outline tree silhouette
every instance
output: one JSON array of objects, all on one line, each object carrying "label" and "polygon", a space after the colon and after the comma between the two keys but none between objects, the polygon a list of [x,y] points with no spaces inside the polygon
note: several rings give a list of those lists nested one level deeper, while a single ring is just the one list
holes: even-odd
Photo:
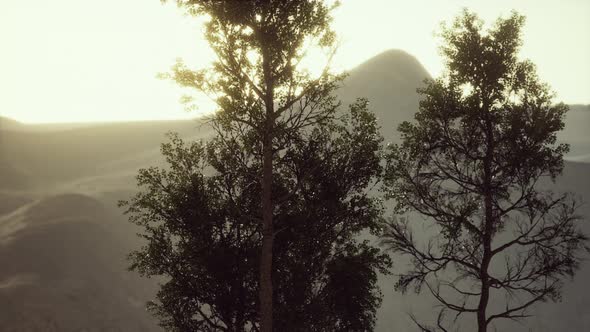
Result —
[{"label": "tree silhouette", "polygon": [[[165,281],[158,294],[158,301],[149,305],[161,320],[161,325],[173,331],[259,331],[258,290],[258,271],[262,233],[260,197],[262,190],[260,175],[262,148],[254,131],[241,124],[242,130],[238,136],[234,131],[223,131],[210,142],[188,144],[176,136],[162,147],[168,167],[143,169],[138,178],[141,190],[131,201],[122,203],[133,222],[140,226],[147,245],[131,255],[132,268],[147,276],[163,276]],[[273,282],[274,286],[274,328],[279,331],[370,331],[374,327],[376,311],[380,304],[381,295],[377,287],[377,272],[386,273],[391,264],[389,258],[367,242],[357,241],[359,233],[364,230],[377,231],[382,224],[380,202],[369,196],[367,186],[374,183],[381,170],[379,154],[382,139],[378,132],[375,117],[367,111],[367,102],[362,100],[351,106],[351,112],[340,121],[331,121],[292,138],[288,148],[282,150],[281,162],[276,164],[273,191],[277,198],[274,219],[277,230],[275,234]]]},{"label": "tree silhouette", "polygon": [[[563,169],[563,154],[568,151],[568,145],[556,143],[556,133],[564,127],[563,118],[568,108],[563,104],[554,104],[548,86],[539,81],[532,62],[517,60],[524,17],[515,13],[505,19],[498,19],[489,30],[484,31],[482,21],[474,14],[466,11],[457,18],[452,26],[443,28],[442,36],[445,42],[441,49],[446,59],[446,74],[418,91],[424,96],[414,123],[405,122],[398,127],[404,143],[390,147],[386,156],[385,189],[389,197],[395,200],[399,213],[410,212],[415,215],[392,220],[383,237],[383,243],[392,251],[411,257],[413,267],[401,275],[395,287],[404,292],[412,285],[419,291],[424,286],[441,305],[436,327],[430,327],[413,319],[423,331],[439,329],[444,330],[450,313],[455,320],[465,313],[473,313],[477,318],[477,331],[484,331],[497,319],[520,319],[528,316],[528,310],[536,301],[559,300],[563,276],[573,276],[580,261],[579,256],[587,238],[577,227],[576,202],[567,194],[555,194],[542,188],[542,178],[555,179]],[[434,227],[427,232],[424,241],[414,235],[420,219]]]},{"label": "tree silhouette", "polygon": [[272,189],[275,167],[279,162],[280,151],[289,145],[292,138],[305,128],[326,121],[334,112],[323,104],[330,103],[330,93],[335,89],[335,78],[326,70],[316,78],[299,66],[309,46],[316,46],[333,55],[335,36],[329,26],[332,6],[321,0],[263,0],[241,1],[177,0],[176,2],[191,15],[209,17],[206,26],[206,37],[218,59],[210,70],[198,71],[189,70],[184,64],[178,63],[174,70],[173,78],[180,84],[204,92],[217,102],[221,111],[214,117],[221,131],[235,130],[238,123],[251,129],[262,149],[260,176],[262,187],[260,202],[262,206],[262,241],[260,267],[260,292],[261,332],[272,332],[273,293],[272,278],[273,249],[275,234],[273,217],[276,206]]}]

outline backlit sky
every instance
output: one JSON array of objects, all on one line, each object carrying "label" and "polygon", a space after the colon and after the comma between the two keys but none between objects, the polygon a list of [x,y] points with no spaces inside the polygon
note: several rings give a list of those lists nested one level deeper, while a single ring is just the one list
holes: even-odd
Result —
[{"label": "backlit sky", "polygon": [[[197,67],[207,65],[213,57],[204,41],[199,23],[192,18],[186,17],[172,4],[162,5],[159,0],[26,0],[0,0],[0,114],[28,123],[144,120],[195,117],[198,113],[187,113],[178,101],[183,92],[172,83],[156,79],[155,74],[168,70],[178,56]],[[342,41],[339,52],[334,60],[337,69],[350,69],[386,49],[403,49],[416,57],[432,75],[436,76],[443,70],[438,50],[439,41],[433,36],[442,21],[449,21],[465,7],[475,11],[488,23],[502,15],[506,16],[514,9],[527,16],[522,55],[537,64],[539,75],[558,93],[558,99],[567,103],[590,103],[590,0],[342,0],[342,6],[335,13],[334,27]],[[204,101],[200,111],[210,110],[211,105]]]}]

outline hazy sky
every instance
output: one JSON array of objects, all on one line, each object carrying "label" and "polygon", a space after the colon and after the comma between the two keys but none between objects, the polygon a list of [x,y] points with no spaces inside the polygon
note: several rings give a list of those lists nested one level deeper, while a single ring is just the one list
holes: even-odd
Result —
[{"label": "hazy sky", "polygon": [[[28,123],[53,122],[105,121],[184,118],[194,117],[197,113],[186,113],[178,101],[183,92],[171,82],[161,81],[154,77],[158,72],[167,71],[177,57],[182,57],[190,64],[201,66],[208,64],[212,55],[203,39],[200,25],[192,18],[184,17],[173,4],[161,5],[160,0],[32,0],[22,1],[0,0],[0,114]],[[590,103],[590,0],[344,0],[335,14],[334,26],[341,40],[341,47],[335,59],[336,68],[350,69],[382,51],[393,48],[403,49],[417,57],[431,74],[438,75],[442,68],[438,50],[439,41],[433,37],[442,20],[450,21],[465,6],[475,11],[487,21],[495,20],[500,15],[508,15],[513,8],[527,16],[522,55],[537,64],[540,76],[558,93],[558,99],[568,103]],[[211,107],[204,102],[202,111]]]}]

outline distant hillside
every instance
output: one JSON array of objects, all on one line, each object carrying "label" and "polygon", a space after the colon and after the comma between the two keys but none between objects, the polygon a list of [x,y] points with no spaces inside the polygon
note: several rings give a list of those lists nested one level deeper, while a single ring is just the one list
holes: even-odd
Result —
[{"label": "distant hillside", "polygon": [[[155,121],[105,124],[86,124],[18,125],[12,120],[11,130],[4,130],[2,153],[9,158],[20,174],[27,174],[36,186],[52,185],[61,182],[109,174],[134,174],[138,168],[160,161],[159,146],[165,139],[164,134],[169,131],[176,131],[185,137],[206,137],[210,132],[210,128],[195,121]],[[429,75],[423,67],[414,57],[403,51],[393,50],[383,53],[367,61],[351,71],[338,93],[345,107],[359,97],[369,98],[371,110],[377,114],[382,125],[387,139],[395,137],[398,124],[406,120],[411,120],[418,106],[419,98],[416,90]],[[9,182],[0,183],[0,189],[7,186]]]},{"label": "distant hillside", "polygon": [[4,130],[16,130],[21,129],[23,128],[23,124],[15,120],[5,117],[0,116],[0,132]]},{"label": "distant hillside", "polygon": [[359,97],[369,98],[370,108],[378,117],[387,140],[396,137],[397,126],[402,122],[413,120],[414,115],[418,108],[420,97],[416,90],[424,85],[424,80],[431,77],[422,65],[416,58],[402,50],[388,50],[372,58],[350,71],[349,75],[338,93],[345,106]]},{"label": "distant hillside", "polygon": [[570,109],[568,113],[566,113],[565,125],[565,129],[558,134],[558,138],[562,141],[570,144],[571,151],[570,152],[567,159],[573,161],[586,162],[590,162],[590,105],[570,105]]},{"label": "distant hillside", "polygon": [[12,160],[12,154],[6,146],[14,144],[10,138],[7,138],[9,132],[20,129],[25,126],[14,120],[3,117],[0,117],[0,189],[6,188],[13,189],[22,189],[28,186],[28,180],[24,174],[15,166]]},{"label": "distant hillside", "polygon": [[[170,131],[175,131],[186,137],[194,137],[206,133],[209,129],[196,121],[163,121],[105,124],[59,131],[3,131],[3,137],[2,153],[8,161],[22,173],[28,175],[36,186],[50,185],[61,182],[116,172],[135,172],[139,168],[159,160],[159,145],[166,140],[165,134]],[[5,186],[0,182],[0,189]]]},{"label": "distant hillside", "polygon": [[[0,116],[0,130],[16,131],[33,132],[47,132],[64,131],[72,129],[77,129],[93,127],[104,125],[110,125],[114,123],[96,122],[81,122],[59,123],[42,123],[36,124],[23,123],[14,119]],[[155,122],[153,121],[143,121],[146,122]],[[127,122],[130,123],[138,123],[136,122]]]},{"label": "distant hillside", "polygon": [[568,106],[570,106],[570,110],[575,111],[590,112],[590,105],[576,104],[572,104]]},{"label": "distant hillside", "polygon": [[126,331],[134,332],[158,331],[154,319],[144,310],[144,304],[154,293],[154,282],[139,277],[126,271],[125,255],[138,244],[132,232],[126,231],[127,225],[117,214],[113,214],[103,204],[88,196],[68,194],[55,196],[29,203],[30,207],[14,214],[10,220],[0,220],[0,247],[0,323],[3,331]]},{"label": "distant hillside", "polygon": [[[183,137],[196,139],[209,137],[211,129],[195,121],[158,121],[133,123],[32,126],[4,119],[0,131],[0,278],[0,331],[159,331],[154,320],[144,309],[144,302],[154,294],[154,281],[141,278],[126,271],[125,254],[141,245],[135,226],[129,223],[116,207],[117,200],[128,198],[136,189],[134,179],[138,168],[161,163],[159,147],[167,131],[178,131]],[[351,71],[338,94],[345,106],[359,97],[369,98],[371,110],[376,113],[387,141],[396,140],[399,122],[413,119],[420,99],[416,91],[430,75],[415,58],[403,51],[391,50],[372,58]],[[507,331],[576,331],[590,330],[590,295],[587,281],[590,277],[590,264],[585,264],[573,283],[567,284],[564,302],[557,304],[540,305],[537,311],[540,315],[520,325],[509,322],[498,330]],[[409,309],[430,316],[434,302],[428,295],[400,294],[393,290],[394,278],[380,278],[380,285],[385,299],[378,315],[377,332],[415,331],[406,314]],[[590,154],[590,106],[573,105],[566,119],[566,128],[559,140],[572,144],[572,157]],[[564,174],[552,188],[561,191],[572,191],[587,201],[580,214],[590,219],[590,163],[566,162]],[[395,268],[403,269],[403,260],[394,256]]]},{"label": "distant hillside", "polygon": [[29,178],[21,171],[14,166],[11,162],[5,159],[0,156],[0,189],[24,189],[29,187],[31,183]]}]

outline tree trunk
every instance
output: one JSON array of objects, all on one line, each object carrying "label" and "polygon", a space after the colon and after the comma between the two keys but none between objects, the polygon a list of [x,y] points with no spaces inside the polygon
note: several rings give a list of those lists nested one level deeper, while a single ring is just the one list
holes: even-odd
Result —
[{"label": "tree trunk", "polygon": [[263,135],[263,154],[262,195],[262,244],[260,262],[260,288],[259,292],[260,310],[260,332],[273,332],[273,293],[272,276],[273,242],[274,233],[273,224],[273,209],[272,194],[273,172],[273,151],[274,117],[274,86],[270,63],[270,56],[267,49],[263,49],[263,67],[266,90],[265,100],[266,118]]},{"label": "tree trunk", "polygon": [[489,290],[490,292],[489,277],[487,271],[489,266],[491,249],[490,251],[490,241],[486,241],[484,238],[484,255],[482,260],[481,271],[480,269],[481,289],[480,300],[478,305],[477,312],[478,332],[487,332],[487,322],[486,311],[489,300]]},{"label": "tree trunk", "polygon": [[487,148],[484,163],[484,182],[483,186],[484,195],[485,223],[482,236],[483,254],[480,270],[481,289],[480,299],[477,310],[478,332],[487,332],[487,322],[486,311],[489,300],[490,290],[490,282],[488,272],[489,267],[492,257],[492,252],[491,245],[494,229],[494,216],[492,200],[493,198],[492,167],[494,148],[493,133],[492,124],[488,113],[485,114],[486,122],[486,144]]},{"label": "tree trunk", "polygon": [[271,193],[272,185],[272,144],[265,142],[263,149],[263,163],[262,196],[262,209],[263,219],[262,244],[260,262],[260,290],[259,294],[260,298],[260,328],[261,332],[272,332],[273,294],[272,275],[273,227],[273,210]]},{"label": "tree trunk", "polygon": [[480,272],[481,290],[480,299],[477,310],[478,332],[487,332],[487,320],[486,311],[489,300],[490,291],[490,287],[488,271],[492,256],[491,243],[493,228],[493,222],[492,199],[487,175],[490,168],[486,166],[486,191],[484,201],[486,218],[485,216],[485,224],[483,236],[483,246],[484,248]]}]

